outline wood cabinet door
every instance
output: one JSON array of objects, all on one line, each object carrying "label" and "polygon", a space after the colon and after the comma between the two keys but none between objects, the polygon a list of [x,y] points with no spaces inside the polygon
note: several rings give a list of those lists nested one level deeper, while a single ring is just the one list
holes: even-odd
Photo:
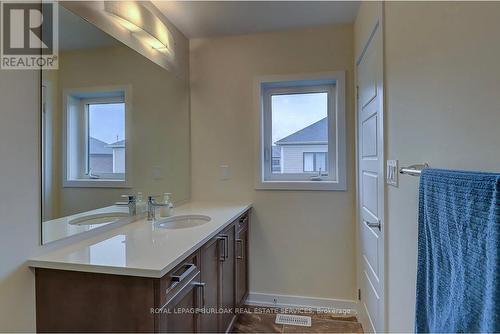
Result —
[{"label": "wood cabinet door", "polygon": [[200,281],[200,272],[196,266],[192,263],[191,267],[187,267],[188,273],[179,275],[177,281],[174,281],[178,285],[172,287],[167,294],[167,299],[166,303],[161,309],[158,314],[159,326],[159,331],[172,333],[183,332],[195,333],[200,331],[199,315],[196,311],[201,305],[202,296],[203,290]]},{"label": "wood cabinet door", "polygon": [[224,256],[221,260],[222,266],[221,299],[220,307],[222,308],[222,312],[220,316],[220,331],[224,332],[228,330],[234,320],[235,296],[235,224],[231,224],[228,228],[221,233],[220,237],[225,238],[225,247]]},{"label": "wood cabinet door", "polygon": [[200,316],[200,320],[201,332],[219,332],[219,327],[218,315],[216,311],[218,308],[219,298],[220,280],[221,276],[220,271],[220,261],[222,254],[222,249],[223,245],[221,240],[217,236],[207,243],[201,250],[201,279],[205,286],[204,306],[206,313],[202,313]]},{"label": "wood cabinet door", "polygon": [[236,247],[235,251],[236,255],[236,303],[237,307],[242,307],[248,294],[248,232],[248,226],[238,232],[236,243]]}]

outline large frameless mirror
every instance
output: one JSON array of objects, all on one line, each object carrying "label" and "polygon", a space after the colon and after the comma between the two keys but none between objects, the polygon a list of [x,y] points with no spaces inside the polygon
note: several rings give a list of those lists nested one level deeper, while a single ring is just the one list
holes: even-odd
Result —
[{"label": "large frameless mirror", "polygon": [[[41,114],[42,244],[129,218],[131,214],[141,214],[144,210],[146,196],[171,193],[175,201],[187,200],[189,195],[189,93],[187,81],[168,71],[109,35],[61,4],[58,9],[59,23],[59,68],[55,70],[42,69],[41,91],[42,97]],[[135,196],[137,204],[133,213],[128,203],[128,198],[121,195]]]}]

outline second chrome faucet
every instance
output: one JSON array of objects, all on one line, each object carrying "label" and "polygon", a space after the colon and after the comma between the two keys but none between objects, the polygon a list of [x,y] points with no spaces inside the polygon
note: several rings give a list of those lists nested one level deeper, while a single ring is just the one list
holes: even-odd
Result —
[{"label": "second chrome faucet", "polygon": [[148,208],[147,212],[148,212],[147,216],[147,220],[150,221],[154,221],[156,218],[156,208],[159,207],[168,207],[171,205],[168,203],[158,203],[154,198],[159,196],[148,196]]}]

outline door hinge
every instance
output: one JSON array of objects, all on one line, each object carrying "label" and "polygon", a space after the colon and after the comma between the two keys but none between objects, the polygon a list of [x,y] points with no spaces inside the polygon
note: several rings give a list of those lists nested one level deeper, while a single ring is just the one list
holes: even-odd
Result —
[{"label": "door hinge", "polygon": [[358,289],[358,300],[361,300],[361,289]]}]

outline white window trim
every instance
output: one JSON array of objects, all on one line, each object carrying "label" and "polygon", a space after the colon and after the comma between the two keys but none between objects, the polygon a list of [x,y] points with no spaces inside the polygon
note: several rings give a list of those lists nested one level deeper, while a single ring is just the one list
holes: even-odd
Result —
[{"label": "white window trim", "polygon": [[[64,89],[62,105],[63,109],[62,144],[63,148],[62,153],[63,157],[62,162],[63,177],[62,184],[64,188],[123,188],[132,188],[132,161],[130,144],[131,142],[131,117],[132,109],[131,88],[128,84],[123,86],[109,86],[89,87],[73,89]],[[71,178],[69,176],[68,165],[70,162],[68,151],[68,116],[70,100],[73,96],[78,96],[82,103],[86,103],[94,101],[116,101],[116,97],[104,97],[111,92],[123,92],[124,96],[122,100],[125,102],[125,136],[127,143],[125,147],[125,171],[124,179],[117,179],[109,178],[95,179],[83,177]],[[94,94],[98,94],[103,93],[103,97],[95,98],[90,95]],[[84,97],[87,95],[91,97]],[[101,176],[106,177],[106,175]]]},{"label": "white window trim", "polygon": [[[345,72],[340,70],[335,72],[318,73],[299,75],[280,75],[259,77],[255,79],[255,104],[259,117],[257,156],[257,164],[255,180],[255,188],[263,190],[327,190],[346,191],[346,141],[345,118]],[[266,146],[270,145],[270,129],[266,128],[271,126],[270,115],[265,110],[266,99],[265,92],[274,89],[268,87],[289,87],[293,85],[299,87],[306,85],[311,86],[323,86],[329,84],[334,84],[335,88],[332,92],[332,104],[329,108],[328,114],[329,126],[329,169],[335,171],[335,175],[329,175],[329,178],[318,181],[304,180],[304,173],[297,177],[292,174],[270,178],[265,163]],[[268,146],[269,158],[269,165],[271,165],[270,150]]]}]

